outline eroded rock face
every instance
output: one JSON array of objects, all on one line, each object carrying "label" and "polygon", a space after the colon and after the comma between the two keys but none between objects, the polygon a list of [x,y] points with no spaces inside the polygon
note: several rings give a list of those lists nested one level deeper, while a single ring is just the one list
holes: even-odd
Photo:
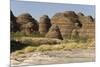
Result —
[{"label": "eroded rock face", "polygon": [[60,30],[61,33],[63,38],[65,39],[66,38],[71,38],[73,31],[73,30],[77,30],[77,32],[78,32],[80,37],[84,37],[85,36],[90,38],[94,38],[95,36],[95,20],[91,17],[93,16],[86,16],[82,13],[77,13],[77,14],[73,11],[64,11],[66,12],[58,13],[57,13],[52,17],[51,22],[53,24],[55,24],[59,26]]},{"label": "eroded rock face", "polygon": [[79,16],[84,16],[84,14],[80,12],[77,14],[79,18]]},{"label": "eroded rock face", "polygon": [[[50,33],[50,29],[53,29],[49,27],[56,25],[59,29],[60,34],[61,34],[60,38],[59,38],[57,34],[58,39],[62,39],[62,38],[64,39],[68,38],[68,39],[72,37],[74,33],[74,32],[76,29],[78,33],[80,38],[84,37],[93,38],[95,37],[95,22],[94,18],[91,17],[93,16],[86,16],[82,13],[80,13],[80,12],[76,14],[74,11],[66,11],[64,12],[60,12],[55,14],[51,19],[50,21],[50,18],[46,15],[42,15],[44,16],[40,17],[39,24],[38,23],[29,13],[24,13],[20,15],[17,17],[14,16],[12,12],[11,13],[11,32],[16,32],[18,31],[23,32],[28,35],[34,32],[40,32],[40,34],[45,34],[43,35]],[[55,37],[53,36],[56,35],[56,33],[52,33],[54,34],[49,36],[51,37]],[[47,34],[46,36],[48,37]]]},{"label": "eroded rock face", "polygon": [[16,18],[13,14],[11,10],[10,13],[10,21],[11,27],[10,25],[11,32],[15,32],[19,31],[19,26],[17,22],[16,24]]},{"label": "eroded rock face", "polygon": [[10,13],[10,19],[11,21],[15,21],[15,17],[12,12],[11,10]]},{"label": "eroded rock face", "polygon": [[29,22],[33,22],[36,23],[36,20],[33,18],[32,17],[29,13],[23,13],[18,16],[17,17],[17,23],[21,24],[25,24]]},{"label": "eroded rock face", "polygon": [[38,31],[38,23],[34,18],[33,19],[31,15],[27,13],[24,13],[20,15],[17,17],[17,23],[21,24],[20,25],[20,30],[26,34],[32,34],[30,33],[34,32]]},{"label": "eroded rock face", "polygon": [[73,11],[70,11],[66,12],[68,11],[61,13],[57,13],[52,17],[51,22],[53,24],[55,24],[59,26],[61,33],[64,39],[65,38],[70,38],[71,37],[71,33],[74,28],[75,28],[75,24],[77,23],[78,27],[81,23],[78,21],[77,16]]},{"label": "eroded rock face", "polygon": [[46,34],[51,26],[51,22],[48,16],[46,15],[42,15],[44,16],[40,17],[39,26],[39,30],[40,34]]},{"label": "eroded rock face", "polygon": [[34,32],[36,32],[36,27],[33,22],[29,22],[25,24],[24,23],[21,27],[21,30],[24,34],[29,35],[33,33]]},{"label": "eroded rock face", "polygon": [[67,11],[63,12],[65,15],[67,17],[77,18],[78,17],[76,13],[73,11]]},{"label": "eroded rock face", "polygon": [[59,27],[57,25],[53,24],[50,29],[48,33],[46,35],[47,38],[55,38],[63,40]]},{"label": "eroded rock face", "polygon": [[79,29],[79,33],[80,37],[85,37],[83,36],[90,38],[95,38],[95,23],[94,19],[90,16],[79,16],[79,20],[82,24],[82,28]]}]

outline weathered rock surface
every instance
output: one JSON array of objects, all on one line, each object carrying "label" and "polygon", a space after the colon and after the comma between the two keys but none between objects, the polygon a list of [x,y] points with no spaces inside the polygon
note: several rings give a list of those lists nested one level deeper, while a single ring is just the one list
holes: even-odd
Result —
[{"label": "weathered rock surface", "polygon": [[29,22],[37,23],[36,22],[36,20],[28,13],[23,13],[18,16],[17,17],[17,23],[21,24],[25,24]]},{"label": "weathered rock surface", "polygon": [[13,14],[11,10],[10,13],[10,20],[11,28],[10,26],[11,32],[15,32],[19,31],[19,26],[17,22],[16,24],[16,18]]},{"label": "weathered rock surface", "polygon": [[59,28],[57,25],[53,24],[50,29],[48,33],[46,35],[47,38],[55,38],[63,40],[61,39],[63,39]]},{"label": "weathered rock surface", "polygon": [[49,28],[51,27],[51,23],[49,17],[46,15],[42,15],[44,16],[40,17],[39,26],[39,30],[40,34],[44,34],[48,32]]},{"label": "weathered rock surface", "polygon": [[75,27],[75,23],[77,23],[79,27],[81,24],[78,20],[77,17],[78,16],[74,13],[76,12],[71,11],[67,11],[62,13],[57,13],[52,17],[51,22],[53,24],[55,24],[59,26],[61,33],[64,39],[65,38],[70,38],[71,37],[71,33],[72,31]]},{"label": "weathered rock surface", "polygon": [[86,37],[91,38],[95,38],[95,23],[94,19],[90,16],[79,16],[79,20],[82,24],[82,27],[79,29],[79,33],[80,37]]},{"label": "weathered rock surface", "polygon": [[79,13],[77,14],[73,11],[64,11],[66,12],[58,13],[57,13],[52,17],[51,22],[53,24],[55,24],[59,26],[61,34],[64,39],[67,38],[71,38],[73,31],[74,30],[76,29],[78,31],[80,38],[86,36],[84,37],[93,38],[95,37],[95,22],[93,18],[91,17],[93,16],[84,16],[84,14],[83,13]]},{"label": "weathered rock surface", "polygon": [[17,17],[17,21],[16,22],[20,24],[20,30],[26,34],[32,34],[30,33],[38,31],[38,22],[28,13],[24,13],[22,14]]},{"label": "weathered rock surface", "polygon": [[61,38],[65,39],[67,38],[68,39],[72,37],[74,33],[74,32],[72,31],[77,30],[78,33],[80,38],[88,37],[89,38],[95,38],[95,19],[91,16],[86,16],[82,13],[80,12],[76,14],[74,11],[66,11],[64,12],[60,12],[55,14],[51,19],[50,21],[50,18],[46,15],[42,15],[44,16],[40,17],[39,23],[28,13],[24,13],[20,15],[17,17],[14,16],[12,12],[11,13],[11,32],[15,32],[19,31],[25,33],[27,35],[29,35],[33,33],[34,32],[40,32],[40,34],[44,34],[45,36],[45,33],[47,38],[49,34],[47,33],[50,33],[50,27],[54,25],[57,25],[59,27],[59,31],[61,34],[61,36],[60,34],[58,38],[58,34],[55,34],[58,32],[54,33],[51,34],[54,34],[49,36],[52,37],[54,37],[54,35],[59,39],[60,36],[60,39],[63,39]]}]

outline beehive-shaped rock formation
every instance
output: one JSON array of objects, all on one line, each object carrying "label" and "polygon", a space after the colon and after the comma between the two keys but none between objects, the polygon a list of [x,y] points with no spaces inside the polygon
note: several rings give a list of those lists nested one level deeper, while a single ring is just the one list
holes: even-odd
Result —
[{"label": "beehive-shaped rock formation", "polygon": [[29,23],[27,22],[32,22],[36,23],[37,21],[28,13],[23,13],[18,16],[17,17],[17,23],[22,24]]},{"label": "beehive-shaped rock formation", "polygon": [[57,25],[53,24],[50,29],[48,33],[46,35],[47,38],[55,38],[63,40],[61,39],[63,39],[59,28]]},{"label": "beehive-shaped rock formation", "polygon": [[83,36],[90,38],[95,38],[95,23],[94,19],[90,16],[79,16],[79,20],[82,24],[82,28],[79,29],[79,33],[80,37],[85,37]]},{"label": "beehive-shaped rock formation", "polygon": [[[14,16],[12,12],[11,12],[10,16],[11,15],[10,19],[11,18],[10,22],[11,20],[11,32],[15,32],[20,31],[24,32],[26,34],[31,34],[33,32],[40,32],[40,34],[46,34],[46,37],[48,37],[62,39],[71,38],[71,36],[75,36],[76,34],[73,33],[78,33],[79,37],[81,38],[86,37],[92,39],[90,38],[95,38],[95,19],[91,16],[86,16],[82,13],[80,12],[76,14],[74,11],[66,11],[64,12],[60,12],[55,14],[51,19],[50,21],[50,18],[46,15],[42,15],[44,16],[40,17],[39,24],[38,23],[29,13],[24,13],[20,15],[17,17]],[[59,37],[57,33],[59,32],[55,30],[59,29],[60,35],[59,33]],[[53,34],[52,32],[51,34],[50,30],[54,30]]]},{"label": "beehive-shaped rock formation", "polygon": [[64,39],[65,38],[70,38],[71,37],[71,33],[72,31],[75,27],[75,23],[78,23],[79,26],[79,20],[78,22],[77,15],[76,16],[75,12],[71,11],[67,11],[62,13],[57,13],[52,17],[51,22],[53,24],[55,24],[59,26],[61,33]]},{"label": "beehive-shaped rock formation", "polygon": [[22,32],[27,35],[29,35],[34,32],[35,32],[34,29],[35,27],[33,23],[32,22],[28,22],[28,23],[22,25],[21,28]]},{"label": "beehive-shaped rock formation", "polygon": [[44,16],[40,17],[39,26],[39,30],[40,34],[46,34],[51,26],[51,23],[49,17],[46,15],[42,15]]},{"label": "beehive-shaped rock formation", "polygon": [[24,13],[22,14],[17,17],[17,23],[21,24],[20,25],[20,30],[23,31],[27,31],[27,33],[25,34],[32,32],[30,33],[38,31],[38,22],[28,13]]}]

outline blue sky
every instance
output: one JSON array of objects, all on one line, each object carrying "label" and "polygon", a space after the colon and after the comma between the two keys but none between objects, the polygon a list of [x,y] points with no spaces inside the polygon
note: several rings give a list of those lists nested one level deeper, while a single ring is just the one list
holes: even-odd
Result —
[{"label": "blue sky", "polygon": [[47,15],[51,18],[54,14],[58,12],[71,11],[75,11],[76,13],[81,12],[85,14],[86,15],[90,15],[94,17],[95,17],[95,6],[93,5],[86,5],[72,4],[64,4],[50,3],[46,3],[32,2],[25,2],[21,1],[11,0],[11,9],[14,15],[17,16],[21,14],[22,13],[30,13],[35,19],[39,20],[39,16],[40,17],[45,14],[46,15]]}]

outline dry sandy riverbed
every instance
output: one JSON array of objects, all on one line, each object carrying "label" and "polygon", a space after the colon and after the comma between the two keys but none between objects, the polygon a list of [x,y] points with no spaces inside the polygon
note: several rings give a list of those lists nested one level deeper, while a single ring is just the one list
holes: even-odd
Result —
[{"label": "dry sandy riverbed", "polygon": [[24,67],[28,65],[34,65],[49,64],[55,64],[66,63],[70,63],[85,62],[94,62],[95,60],[95,49],[73,49],[73,50],[59,51],[53,51],[39,52],[33,52],[22,54],[21,54],[17,56],[13,53],[11,55],[11,65],[12,67],[15,66],[20,67]]}]

